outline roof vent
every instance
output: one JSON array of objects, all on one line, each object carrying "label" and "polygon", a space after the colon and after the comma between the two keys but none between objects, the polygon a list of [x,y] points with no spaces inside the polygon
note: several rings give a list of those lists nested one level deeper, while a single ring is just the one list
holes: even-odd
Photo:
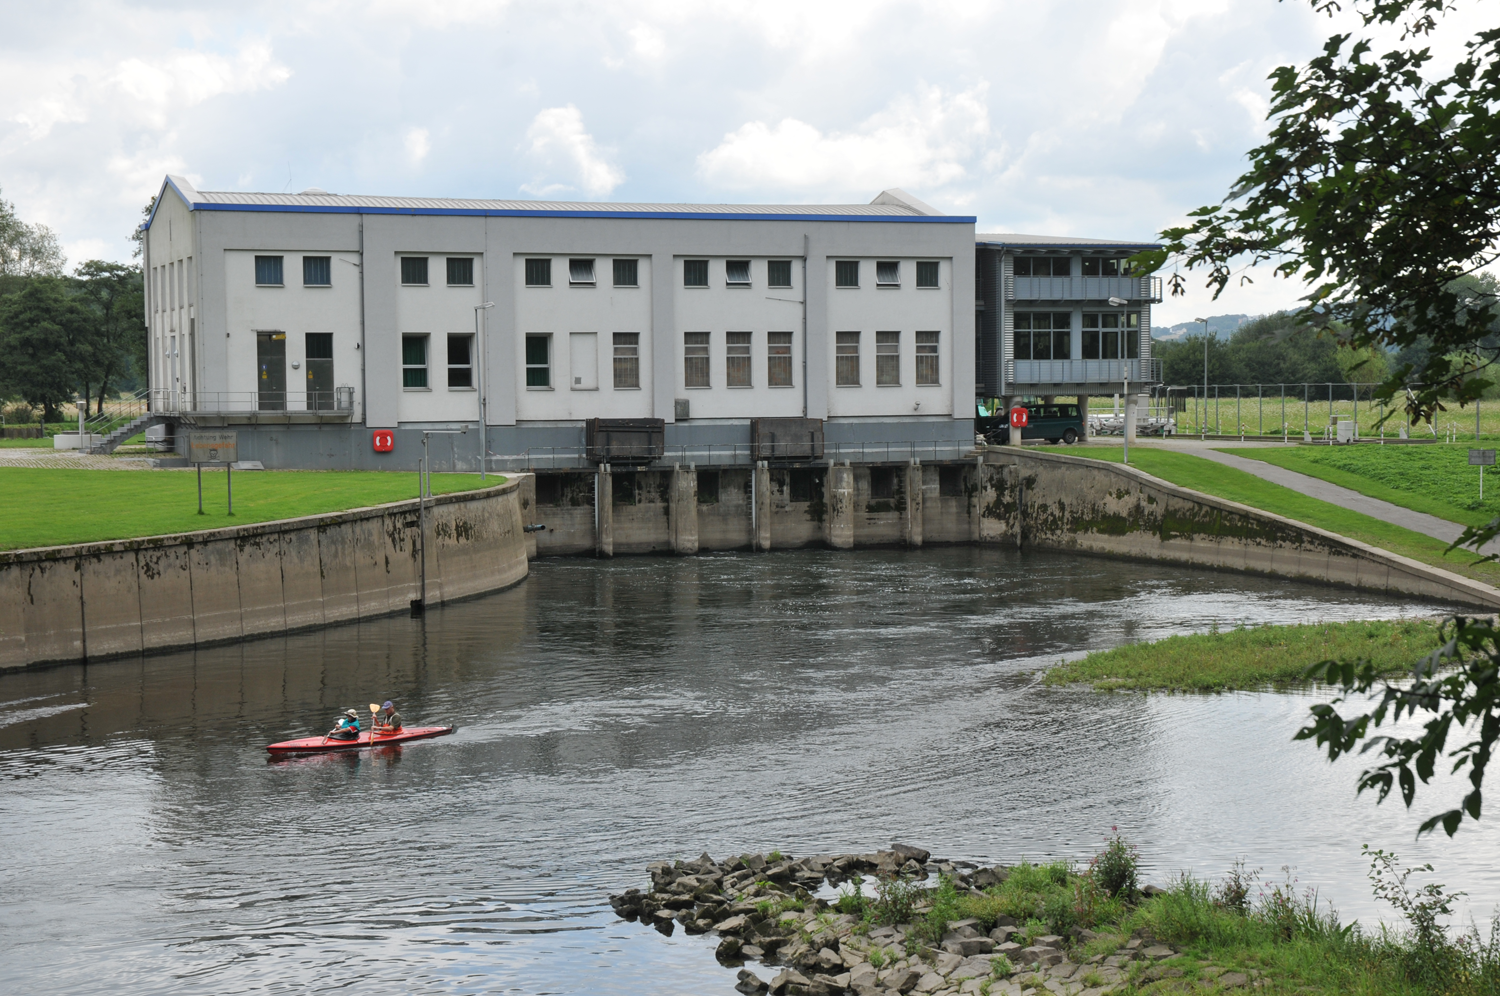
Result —
[{"label": "roof vent", "polygon": [[310,187],[301,191],[299,195],[328,195],[327,191],[321,188],[315,187]]}]

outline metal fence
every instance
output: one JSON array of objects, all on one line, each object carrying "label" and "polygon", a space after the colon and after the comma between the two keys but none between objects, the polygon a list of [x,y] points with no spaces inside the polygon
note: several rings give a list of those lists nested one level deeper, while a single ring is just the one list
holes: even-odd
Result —
[{"label": "metal fence", "polygon": [[[1349,421],[1356,435],[1383,434],[1394,436],[1410,434],[1402,410],[1374,398],[1376,383],[1315,383],[1208,385],[1206,396],[1204,385],[1162,386],[1152,392],[1153,403],[1173,413],[1178,434],[1221,437],[1266,436],[1332,438],[1340,421]],[[1452,416],[1410,431],[1437,437],[1451,437],[1465,426]],[[1477,435],[1482,429],[1480,406],[1476,405],[1469,424]]]}]

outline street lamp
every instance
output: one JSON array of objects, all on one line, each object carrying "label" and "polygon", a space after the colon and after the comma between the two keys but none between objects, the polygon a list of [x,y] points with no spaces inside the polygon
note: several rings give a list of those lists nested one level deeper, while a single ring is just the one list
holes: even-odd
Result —
[{"label": "street lamp", "polygon": [[419,534],[421,550],[420,555],[420,598],[411,603],[411,614],[415,616],[425,614],[426,588],[425,553],[426,542],[425,521],[425,498],[430,489],[430,474],[428,468],[428,450],[429,436],[435,434],[466,434],[467,427],[457,430],[422,430],[421,434],[423,451],[419,468]]},{"label": "street lamp", "polygon": [[[1123,387],[1123,395],[1125,406],[1125,419],[1122,428],[1123,453],[1122,462],[1128,466],[1129,431],[1133,426],[1133,407],[1130,402],[1129,393],[1129,351],[1123,338],[1128,329],[1122,328],[1120,346],[1125,355],[1122,359]],[[1126,299],[1111,296],[1107,302],[1114,307],[1123,307],[1129,303]]]},{"label": "street lamp", "polygon": [[487,399],[484,381],[484,360],[483,337],[481,332],[480,319],[481,312],[494,307],[494,302],[486,302],[474,307],[475,321],[478,383],[481,431],[480,435],[481,455],[480,463],[481,475],[481,482],[485,481],[486,468],[488,452],[487,443]]},{"label": "street lamp", "polygon": [[1204,318],[1194,318],[1195,322],[1203,323],[1204,329],[1204,388],[1202,414],[1202,418],[1200,422],[1200,440],[1206,440],[1206,419],[1208,376],[1208,320]]}]

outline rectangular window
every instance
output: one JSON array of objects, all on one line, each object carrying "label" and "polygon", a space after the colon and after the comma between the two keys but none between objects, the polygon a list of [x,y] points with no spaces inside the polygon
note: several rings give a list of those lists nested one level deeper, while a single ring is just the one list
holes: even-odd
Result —
[{"label": "rectangular window", "polygon": [[876,265],[876,280],[877,286],[900,286],[900,261],[878,261]]},{"label": "rectangular window", "polygon": [[1101,261],[1096,257],[1083,257],[1081,261],[1081,275],[1085,277],[1096,277],[1100,276],[1100,265]]},{"label": "rectangular window", "polygon": [[751,363],[752,332],[726,332],[726,386],[731,387],[752,387]]},{"label": "rectangular window", "polygon": [[617,389],[640,388],[639,333],[613,333],[613,386]]},{"label": "rectangular window", "polygon": [[728,260],[726,264],[726,284],[732,286],[749,286],[751,282],[750,264],[749,260]]},{"label": "rectangular window", "polygon": [[857,331],[836,332],[836,386],[859,386],[860,382],[859,342],[861,333]]},{"label": "rectangular window", "polygon": [[1086,313],[1082,315],[1082,355],[1084,359],[1133,359],[1139,357],[1139,312],[1108,312],[1104,313]]},{"label": "rectangular window", "polygon": [[613,264],[613,284],[617,287],[638,287],[638,259],[614,259]]},{"label": "rectangular window", "polygon": [[407,256],[401,258],[401,284],[406,285],[428,285],[428,257]]},{"label": "rectangular window", "polygon": [[569,259],[569,282],[573,285],[592,285],[596,284],[595,275],[595,259]]},{"label": "rectangular window", "polygon": [[916,265],[916,287],[921,288],[939,288],[939,263],[935,261],[919,261]]},{"label": "rectangular window", "polygon": [[1102,267],[1102,276],[1109,277],[1115,277],[1120,275],[1120,260],[1116,259],[1106,259],[1101,261]]},{"label": "rectangular window", "polygon": [[303,256],[303,278],[305,286],[331,286],[331,256]]},{"label": "rectangular window", "polygon": [[1084,313],[1082,317],[1082,332],[1081,355],[1083,359],[1096,360],[1103,358],[1100,325],[1100,316],[1096,314]]},{"label": "rectangular window", "polygon": [[550,368],[550,350],[551,336],[547,334],[528,334],[525,339],[526,383],[527,388],[547,388],[551,387]]},{"label": "rectangular window", "polygon": [[858,260],[837,260],[835,266],[835,279],[836,287],[843,288],[857,288],[859,284],[859,271],[860,265]]},{"label": "rectangular window", "polygon": [[427,353],[429,337],[425,334],[407,334],[402,336],[402,377],[403,389],[428,389]]},{"label": "rectangular window", "polygon": [[525,285],[529,287],[551,287],[551,258],[526,258],[525,263]]},{"label": "rectangular window", "polygon": [[447,285],[452,286],[474,286],[474,260],[470,257],[446,257]]},{"label": "rectangular window", "polygon": [[683,261],[684,273],[684,287],[708,287],[708,259],[690,259]]},{"label": "rectangular window", "polygon": [[283,256],[264,256],[256,255],[255,260],[255,281],[257,285],[272,286],[283,286]]},{"label": "rectangular window", "polygon": [[788,260],[771,260],[767,262],[768,276],[768,286],[774,288],[792,288],[792,262]]},{"label": "rectangular window", "polygon": [[685,386],[689,388],[710,388],[710,332],[686,332],[684,336],[684,364]]},{"label": "rectangular window", "polygon": [[917,331],[915,335],[916,371],[916,384],[920,386],[938,385],[940,381],[939,358],[940,331]]},{"label": "rectangular window", "polygon": [[793,333],[789,331],[775,331],[767,333],[768,349],[768,385],[772,387],[793,387],[793,366],[792,355]]},{"label": "rectangular window", "polygon": [[876,386],[898,386],[900,381],[899,331],[876,331]]},{"label": "rectangular window", "polygon": [[1029,257],[1021,256],[1014,259],[1014,276],[1071,276],[1071,257]]},{"label": "rectangular window", "polygon": [[452,389],[470,389],[474,388],[472,347],[474,338],[468,334],[448,334],[447,339],[447,388]]}]

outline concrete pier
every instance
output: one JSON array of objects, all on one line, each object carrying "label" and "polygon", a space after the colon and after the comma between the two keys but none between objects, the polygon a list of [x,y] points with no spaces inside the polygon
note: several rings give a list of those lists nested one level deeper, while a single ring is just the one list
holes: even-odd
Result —
[{"label": "concrete pier", "polygon": [[924,499],[924,479],[923,468],[919,461],[914,459],[905,468],[903,520],[903,537],[907,547],[921,547],[923,543]]},{"label": "concrete pier", "polygon": [[848,549],[854,546],[854,489],[853,472],[849,462],[839,464],[831,464],[825,477],[825,539],[828,546],[837,549]]},{"label": "concrete pier", "polygon": [[768,461],[759,461],[754,468],[754,499],[753,524],[754,528],[753,547],[756,551],[767,551],[771,549],[772,501],[771,476]]},{"label": "concrete pier", "polygon": [[596,474],[596,481],[594,507],[595,513],[595,556],[606,557],[613,557],[613,491],[614,483],[610,465],[601,463]]},{"label": "concrete pier", "polygon": [[669,497],[669,527],[671,552],[680,555],[695,555],[699,550],[698,528],[698,494],[696,469],[691,465],[685,470],[679,465],[674,465],[671,478]]}]

